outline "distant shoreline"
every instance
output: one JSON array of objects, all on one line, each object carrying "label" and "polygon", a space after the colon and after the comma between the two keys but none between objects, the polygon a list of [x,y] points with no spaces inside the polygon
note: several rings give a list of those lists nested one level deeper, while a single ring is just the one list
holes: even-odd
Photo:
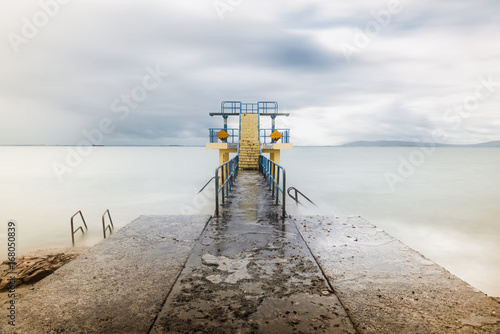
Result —
[{"label": "distant shoreline", "polygon": [[0,145],[0,147],[79,147],[83,146],[84,147],[94,147],[98,148],[105,147],[205,147],[205,145],[56,145],[34,144],[16,145],[18,144],[14,145]]},{"label": "distant shoreline", "polygon": [[419,142],[397,141],[389,141],[382,140],[378,141],[358,141],[345,144],[339,147],[500,147],[500,141],[493,141],[481,143],[473,144],[451,144],[433,143]]}]

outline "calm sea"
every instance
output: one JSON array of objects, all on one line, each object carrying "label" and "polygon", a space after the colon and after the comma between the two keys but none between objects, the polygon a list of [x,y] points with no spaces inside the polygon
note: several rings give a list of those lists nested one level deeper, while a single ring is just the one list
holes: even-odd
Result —
[{"label": "calm sea", "polygon": [[[297,147],[290,151],[282,151],[281,163],[287,170],[288,186],[294,186],[313,200],[318,206],[307,205],[298,207],[290,200],[287,211],[292,214],[360,215],[489,295],[500,297],[500,148],[440,148],[423,151],[417,148],[369,148]],[[12,219],[18,224],[17,241],[20,253],[42,248],[64,247],[71,246],[70,217],[81,209],[89,227],[89,233],[76,235],[76,245],[92,245],[102,239],[102,214],[109,208],[115,226],[119,229],[142,214],[213,214],[213,185],[200,194],[196,194],[212,176],[218,161],[218,152],[200,147],[93,147],[80,159],[74,156],[75,147],[0,147],[0,219],[4,228],[0,227],[0,259],[6,259],[7,222]],[[59,175],[53,170],[57,165]],[[76,217],[75,226],[81,222]]]}]

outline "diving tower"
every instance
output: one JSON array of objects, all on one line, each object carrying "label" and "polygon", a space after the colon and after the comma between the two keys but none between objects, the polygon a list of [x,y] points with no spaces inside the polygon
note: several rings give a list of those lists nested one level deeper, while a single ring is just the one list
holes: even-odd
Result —
[{"label": "diving tower", "polygon": [[[289,116],[289,113],[280,113],[278,107],[278,103],[274,101],[265,101],[253,103],[243,103],[240,101],[222,101],[220,112],[209,113],[210,116],[222,116],[224,120],[224,128],[213,128],[209,129],[209,138],[210,142],[205,145],[207,149],[219,149],[219,165],[229,161],[229,153],[237,153],[239,156],[239,170],[246,169],[255,170],[259,169],[259,156],[263,153],[269,153],[271,160],[278,164],[280,163],[280,151],[293,149],[293,145],[290,141],[290,129],[278,129],[275,125],[276,118],[279,116]],[[239,117],[239,128],[228,128],[228,118],[233,116]],[[267,116],[272,118],[272,126],[270,129],[261,127],[260,119]]]}]

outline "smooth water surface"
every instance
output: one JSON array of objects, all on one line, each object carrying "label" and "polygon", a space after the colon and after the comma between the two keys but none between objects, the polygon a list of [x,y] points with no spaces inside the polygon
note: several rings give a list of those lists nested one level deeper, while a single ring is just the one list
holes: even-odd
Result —
[{"label": "smooth water surface", "polygon": [[[433,151],[418,152],[419,148],[377,148],[297,147],[290,151],[282,151],[281,163],[287,170],[287,185],[296,187],[318,204],[297,207],[290,199],[286,208],[290,214],[360,215],[489,295],[500,296],[500,148],[438,148]],[[6,259],[7,222],[14,219],[18,225],[18,246],[21,253],[41,248],[64,247],[71,246],[70,217],[81,209],[90,228],[86,235],[76,234],[76,245],[91,245],[103,239],[101,216],[109,208],[116,228],[122,227],[142,214],[212,214],[214,210],[214,188],[211,184],[200,194],[196,194],[213,175],[218,162],[218,152],[200,147],[94,147],[89,155],[59,179],[53,169],[54,162],[64,164],[73,147],[0,147],[0,222],[0,259]],[[387,175],[400,175],[400,179],[391,186]],[[80,224],[79,219],[75,219],[75,226]]]}]

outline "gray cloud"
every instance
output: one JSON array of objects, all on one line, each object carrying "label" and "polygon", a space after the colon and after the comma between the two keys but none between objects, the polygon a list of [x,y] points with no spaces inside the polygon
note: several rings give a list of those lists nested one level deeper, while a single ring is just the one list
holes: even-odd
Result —
[{"label": "gray cloud", "polygon": [[[372,13],[387,8],[386,1],[362,1],[351,4],[314,0],[284,5],[262,1],[244,2],[221,21],[210,4],[159,3],[149,0],[140,5],[127,1],[112,6],[95,1],[70,3],[15,55],[6,38],[0,56],[0,144],[74,144],[83,138],[82,131],[97,127],[104,117],[113,120],[116,129],[104,139],[108,144],[205,144],[209,127],[220,127],[223,121],[208,116],[208,112],[217,111],[222,100],[240,100],[248,102],[275,100],[294,117],[284,122],[293,129],[295,141],[302,144],[337,144],[352,140],[427,140],[434,129],[445,128],[456,142],[498,140],[494,124],[498,124],[497,108],[500,101],[500,84],[487,101],[480,101],[479,111],[462,120],[459,129],[453,129],[442,119],[446,110],[471,95],[482,78],[496,72],[499,62],[500,48],[494,41],[498,25],[496,14],[500,6],[497,2],[486,0],[474,2],[459,0],[437,3],[429,1],[404,3],[403,10],[348,64],[338,45],[344,42],[352,43],[354,34],[373,18]],[[112,103],[141,84],[148,69],[158,66],[169,74],[157,88],[147,92],[147,97],[129,110],[130,114],[124,119],[112,110]],[[27,10],[10,3],[0,5],[1,18],[6,20],[0,31],[2,37],[13,31],[19,33],[23,16],[29,17],[37,7]],[[308,135],[311,128],[323,134],[320,141]]]}]

